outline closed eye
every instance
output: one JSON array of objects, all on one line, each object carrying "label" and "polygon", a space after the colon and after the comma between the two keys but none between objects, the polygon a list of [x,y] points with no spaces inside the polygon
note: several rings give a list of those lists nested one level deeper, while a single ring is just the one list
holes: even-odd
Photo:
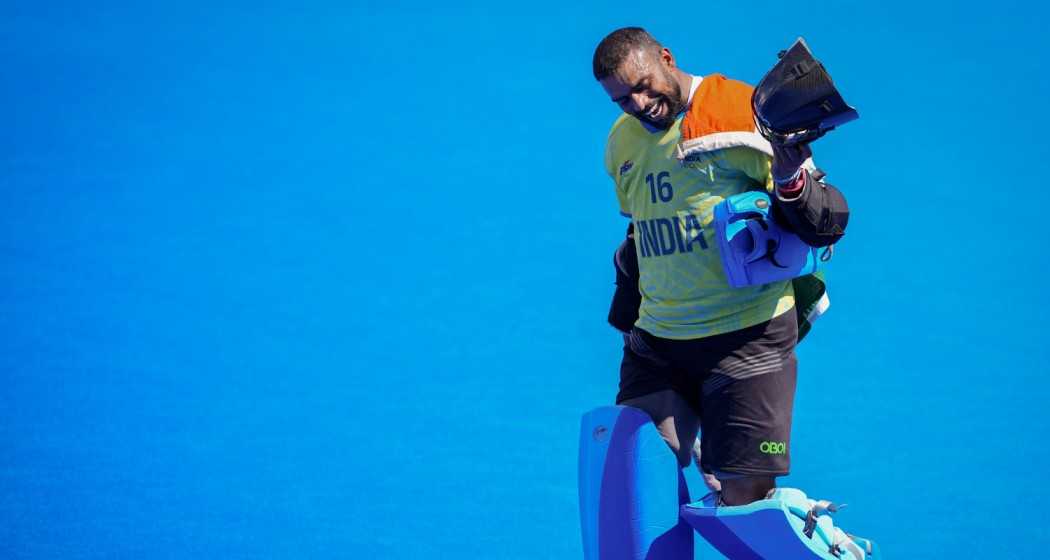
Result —
[{"label": "closed eye", "polygon": [[[644,91],[649,88],[650,84],[649,78],[644,78],[634,85],[631,89],[631,93],[638,93]],[[629,99],[629,95],[626,95],[615,98],[611,100],[616,104],[620,105],[624,103]]]}]

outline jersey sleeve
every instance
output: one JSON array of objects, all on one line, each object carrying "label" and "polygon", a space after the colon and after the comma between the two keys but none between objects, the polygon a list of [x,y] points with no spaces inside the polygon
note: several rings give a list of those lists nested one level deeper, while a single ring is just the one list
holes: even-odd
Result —
[{"label": "jersey sleeve", "polygon": [[606,172],[613,181],[618,202],[620,214],[626,217],[631,217],[631,211],[628,202],[627,194],[623,187],[619,177],[616,161],[614,139],[611,132],[605,147],[604,163]]},{"label": "jersey sleeve", "polygon": [[618,201],[619,209],[621,215],[628,218],[632,217],[632,213],[627,202],[627,196],[625,191],[621,187],[619,181],[616,181],[616,185],[615,189]]},{"label": "jersey sleeve", "polygon": [[[767,192],[772,193],[775,187],[771,173],[772,157],[756,150],[745,148],[733,148],[729,156],[731,162],[734,167],[741,170],[759,186],[764,187]],[[816,168],[812,158],[808,158],[802,165],[808,172],[813,172]]]},{"label": "jersey sleeve", "polygon": [[756,188],[764,188],[768,192],[772,192],[774,187],[771,172],[771,157],[754,149],[739,147],[728,149],[727,158],[731,166],[741,171],[753,181]]}]

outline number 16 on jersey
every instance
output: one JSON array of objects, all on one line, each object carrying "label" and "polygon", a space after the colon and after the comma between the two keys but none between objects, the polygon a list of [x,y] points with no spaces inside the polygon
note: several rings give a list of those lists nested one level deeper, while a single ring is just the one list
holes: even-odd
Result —
[{"label": "number 16 on jersey", "polygon": [[658,203],[658,197],[660,202],[669,202],[673,197],[673,191],[672,186],[667,179],[670,175],[666,170],[655,175],[651,172],[644,177],[650,189],[651,199],[652,203]]}]

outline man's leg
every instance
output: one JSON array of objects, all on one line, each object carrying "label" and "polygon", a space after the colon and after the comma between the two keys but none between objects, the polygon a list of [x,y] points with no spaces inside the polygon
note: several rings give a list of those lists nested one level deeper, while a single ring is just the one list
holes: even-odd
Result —
[{"label": "man's leg", "polygon": [[722,490],[721,497],[721,502],[727,505],[743,505],[764,499],[767,495],[776,485],[774,477],[741,476],[720,480]]},{"label": "man's leg", "polygon": [[[647,413],[657,427],[659,433],[674,453],[681,469],[690,463],[691,454],[695,455],[698,468],[700,464],[700,450],[696,439],[699,429],[700,420],[696,410],[673,388],[681,384],[679,374],[664,357],[649,344],[658,342],[653,337],[636,328],[624,337],[624,356],[621,366],[620,392],[617,397],[617,404],[640,409]],[[700,470],[706,486],[713,491],[718,491],[720,487],[714,475]]]},{"label": "man's leg", "polygon": [[704,467],[716,474],[722,486],[721,502],[728,505],[741,505],[764,499],[775,486],[777,477],[788,474],[790,462],[790,433],[797,373],[797,362],[794,352],[797,330],[794,312],[787,312],[769,322],[732,333],[723,340],[710,340],[713,345],[728,347],[709,349],[712,354],[724,354],[704,381],[702,405],[704,433],[703,441]]},{"label": "man's leg", "polygon": [[[687,467],[694,453],[698,470],[700,463],[700,443],[697,437],[699,430],[699,418],[682,397],[672,390],[665,390],[624,401],[619,404],[641,409],[649,414],[662,437],[675,454],[680,468]],[[716,476],[701,469],[701,476],[706,486],[713,492],[719,492],[722,488]]]},{"label": "man's leg", "polygon": [[618,404],[641,409],[650,415],[660,434],[674,452],[678,460],[679,466],[683,468],[690,463],[693,444],[699,430],[699,418],[682,397],[672,390],[664,390],[625,400]]}]

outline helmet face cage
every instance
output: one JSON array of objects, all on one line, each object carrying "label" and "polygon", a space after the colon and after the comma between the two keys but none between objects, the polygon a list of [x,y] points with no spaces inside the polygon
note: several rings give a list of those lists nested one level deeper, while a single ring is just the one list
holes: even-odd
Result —
[{"label": "helmet face cage", "polygon": [[762,79],[752,93],[751,103],[758,132],[771,143],[786,146],[813,142],[836,127],[859,117],[857,111],[848,105],[835,88],[830,76],[819,60],[815,59],[803,39],[799,37],[789,50],[780,52],[778,62]]},{"label": "helmet face cage", "polygon": [[823,136],[830,128],[803,129],[786,132],[777,132],[764,123],[756,111],[754,120],[759,133],[771,143],[783,146],[788,146],[811,142]]}]

